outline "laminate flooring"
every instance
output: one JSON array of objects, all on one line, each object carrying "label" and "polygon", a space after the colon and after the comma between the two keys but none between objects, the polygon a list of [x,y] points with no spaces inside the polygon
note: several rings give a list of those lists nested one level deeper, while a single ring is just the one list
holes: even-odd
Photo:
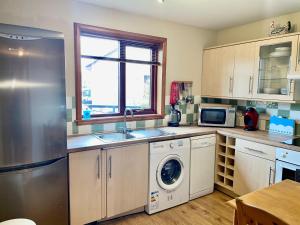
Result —
[{"label": "laminate flooring", "polygon": [[151,215],[144,213],[139,213],[131,215],[108,221],[97,223],[100,225],[233,225],[233,209],[225,203],[232,198],[216,190],[214,193],[191,201],[185,204]]}]

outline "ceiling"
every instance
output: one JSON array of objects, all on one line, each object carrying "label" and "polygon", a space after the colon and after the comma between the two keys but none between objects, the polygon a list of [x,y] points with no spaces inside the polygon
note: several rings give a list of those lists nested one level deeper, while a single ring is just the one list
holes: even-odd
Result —
[{"label": "ceiling", "polygon": [[293,12],[300,11],[300,0],[165,0],[165,3],[161,4],[156,0],[80,0],[78,1],[95,4],[100,6],[119,10],[136,14],[148,16],[161,19],[199,27],[209,29],[221,29],[239,25],[275,16],[277,16]]}]

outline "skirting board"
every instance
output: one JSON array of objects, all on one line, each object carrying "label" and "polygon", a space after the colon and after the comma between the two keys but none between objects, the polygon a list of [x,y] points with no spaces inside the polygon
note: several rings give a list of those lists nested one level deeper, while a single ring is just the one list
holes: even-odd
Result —
[{"label": "skirting board", "polygon": [[138,208],[128,212],[124,213],[108,218],[102,218],[104,219],[97,221],[100,222],[101,222],[114,219],[119,218],[125,216],[127,216],[133,214],[140,213],[145,211],[145,207],[140,207]]},{"label": "skirting board", "polygon": [[215,187],[211,187],[211,188],[206,189],[196,193],[192,194],[190,194],[190,200],[191,200],[207,195],[213,192],[214,188]]}]

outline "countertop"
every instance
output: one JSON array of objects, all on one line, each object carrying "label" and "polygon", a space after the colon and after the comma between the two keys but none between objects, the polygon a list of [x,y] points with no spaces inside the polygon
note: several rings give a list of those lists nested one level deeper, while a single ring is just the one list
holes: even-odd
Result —
[{"label": "countertop", "polygon": [[216,128],[202,127],[190,126],[192,127],[165,127],[159,128],[165,131],[171,133],[175,134],[163,136],[141,139],[129,139],[124,141],[114,142],[106,142],[99,139],[93,134],[88,135],[84,135],[72,136],[68,137],[68,151],[69,153],[73,152],[93,149],[97,149],[97,148],[101,149],[127,145],[147,142],[151,142],[167,140],[171,140],[175,138],[185,138],[195,136],[208,134],[212,134],[216,133]]},{"label": "countertop", "polygon": [[93,134],[85,135],[72,136],[68,137],[68,152],[70,153],[80,151],[95,149],[102,149],[115,147],[139,143],[160,141],[167,140],[171,140],[175,138],[185,138],[195,136],[201,136],[201,135],[218,133],[230,136],[260,143],[292,150],[300,152],[300,147],[279,143],[293,137],[276,134],[270,134],[264,131],[246,131],[240,128],[221,128],[205,127],[191,126],[189,127],[185,126],[183,127],[165,127],[159,128],[170,133],[174,133],[175,134],[163,136],[151,138],[141,139],[130,139],[125,141],[117,142],[105,142],[99,139]]}]

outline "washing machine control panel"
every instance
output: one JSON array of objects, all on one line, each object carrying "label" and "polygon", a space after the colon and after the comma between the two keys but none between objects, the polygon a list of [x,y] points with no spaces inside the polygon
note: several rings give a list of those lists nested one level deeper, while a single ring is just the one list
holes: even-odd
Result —
[{"label": "washing machine control panel", "polygon": [[163,141],[150,143],[150,151],[153,152],[158,152],[158,153],[170,151],[179,151],[183,150],[184,151],[187,147],[189,150],[190,146],[190,142],[189,139],[174,139],[176,140]]}]

